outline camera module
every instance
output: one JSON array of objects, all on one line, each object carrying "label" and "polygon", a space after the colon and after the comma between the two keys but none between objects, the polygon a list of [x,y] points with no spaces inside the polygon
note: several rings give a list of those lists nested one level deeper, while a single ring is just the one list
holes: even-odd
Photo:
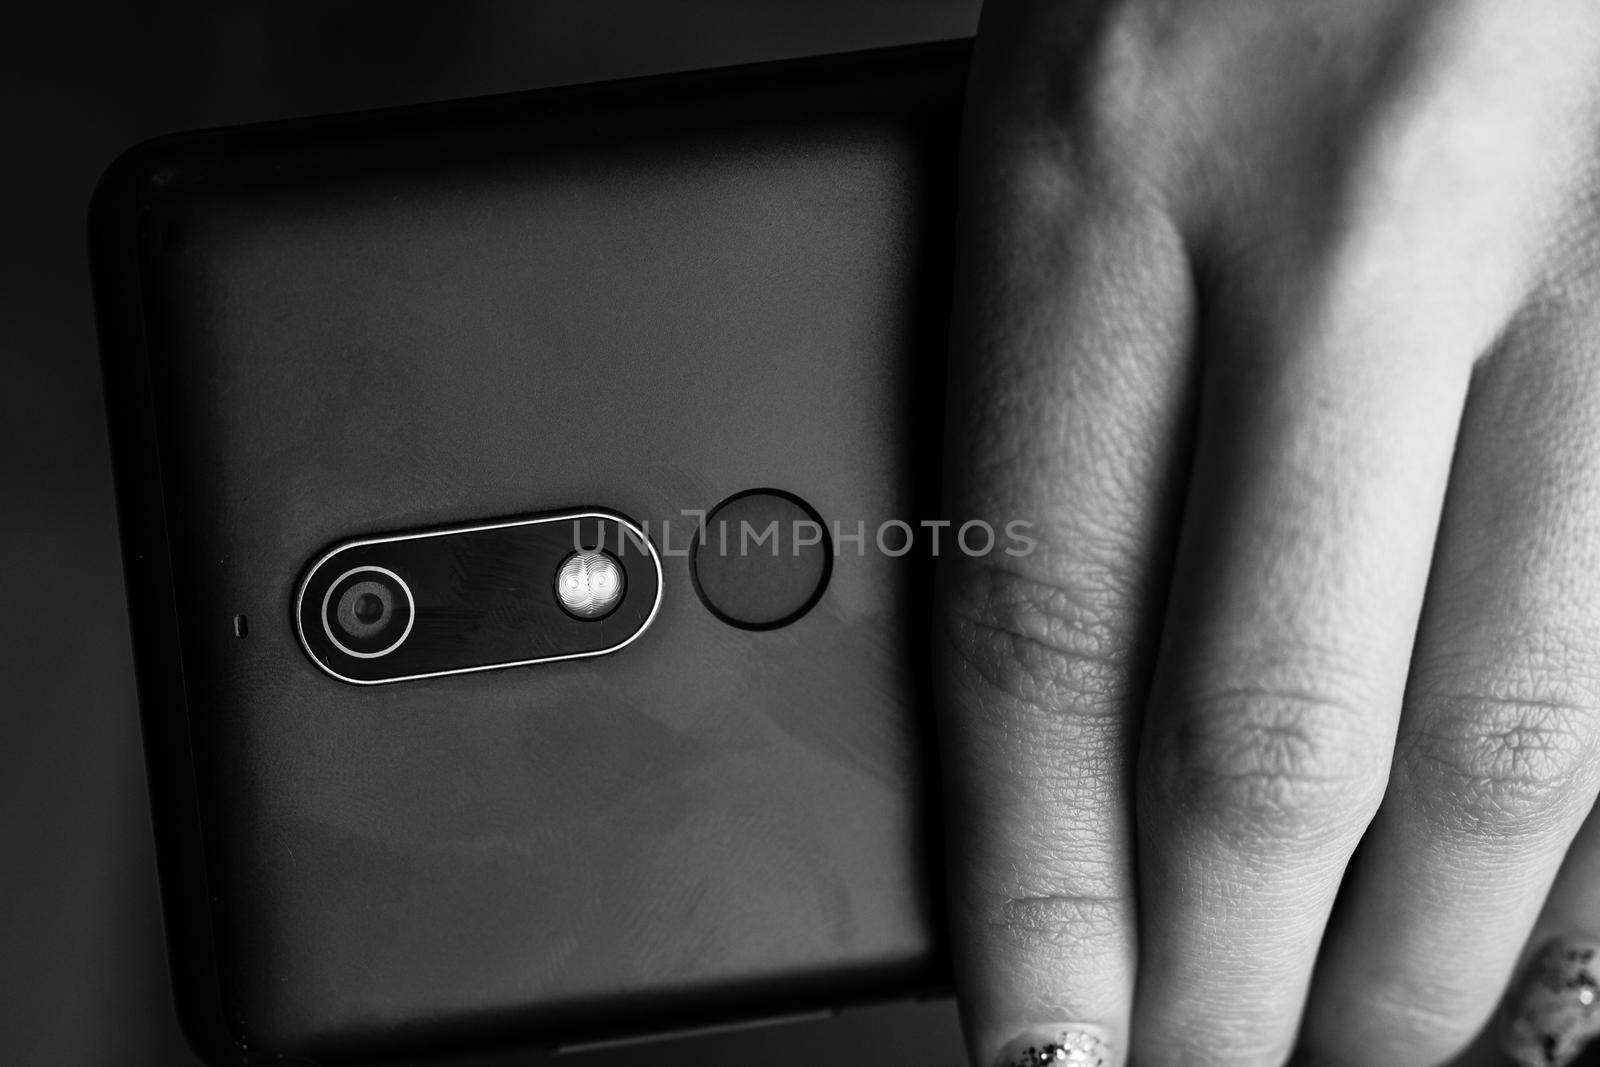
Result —
[{"label": "camera module", "polygon": [[335,580],[324,595],[322,608],[323,626],[328,637],[339,650],[351,656],[364,659],[379,658],[392,652],[405,641],[412,628],[414,604],[410,588],[394,571],[376,565],[350,569]]}]

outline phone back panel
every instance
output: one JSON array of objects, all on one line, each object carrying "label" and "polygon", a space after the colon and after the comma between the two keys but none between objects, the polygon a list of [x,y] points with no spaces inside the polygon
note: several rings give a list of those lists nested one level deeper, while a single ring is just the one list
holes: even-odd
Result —
[{"label": "phone back panel", "polygon": [[[928,559],[879,551],[880,524],[935,516],[955,154],[965,49],[940,46],[179,137],[134,150],[114,167],[98,192],[93,221],[97,290],[135,639],[174,973],[189,1033],[213,1060],[356,1058],[474,1044],[558,1044],[930,992],[944,986],[925,642]],[[292,595],[306,564],[333,543],[358,536],[583,507],[611,508],[647,525],[665,568],[660,615],[639,640],[610,656],[361,689],[329,678],[306,658],[294,635]],[[756,486],[797,493],[841,534],[826,594],[799,622],[767,632],[729,627],[697,599],[686,556],[698,512]]]}]

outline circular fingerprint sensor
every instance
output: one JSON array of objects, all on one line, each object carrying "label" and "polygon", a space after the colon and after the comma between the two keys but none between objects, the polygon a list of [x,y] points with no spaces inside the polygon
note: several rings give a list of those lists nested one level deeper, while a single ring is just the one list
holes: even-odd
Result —
[{"label": "circular fingerprint sensor", "polygon": [[697,591],[708,609],[722,621],[744,629],[761,630],[785,626],[803,617],[822,596],[831,573],[833,552],[828,532],[819,514],[795,495],[771,488],[742,492],[723,501],[707,515],[702,536],[697,539],[691,556],[691,570]]}]

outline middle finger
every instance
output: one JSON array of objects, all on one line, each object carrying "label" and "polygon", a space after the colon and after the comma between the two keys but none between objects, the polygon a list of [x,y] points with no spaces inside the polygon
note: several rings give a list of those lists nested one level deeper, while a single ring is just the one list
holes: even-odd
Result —
[{"label": "middle finger", "polygon": [[1278,276],[1247,277],[1200,295],[1212,308],[1196,464],[1139,762],[1141,958],[1133,1028],[1135,1061],[1142,1064],[1280,1064],[1290,1050],[1326,918],[1348,861],[1382,796],[1462,401],[1475,339],[1431,326],[1361,285],[1344,290],[1357,309],[1294,286]]}]

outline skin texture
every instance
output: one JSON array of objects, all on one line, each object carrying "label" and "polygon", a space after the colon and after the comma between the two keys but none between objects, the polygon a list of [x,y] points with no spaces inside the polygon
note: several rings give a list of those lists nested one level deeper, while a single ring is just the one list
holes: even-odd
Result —
[{"label": "skin texture", "polygon": [[966,126],[947,485],[952,517],[1029,521],[1040,547],[1027,557],[943,558],[937,640],[950,811],[951,893],[959,985],[973,1062],[986,1067],[1021,1033],[1078,1026],[1106,1035],[1111,1065],[1282,1064],[1439,1064],[1461,1057],[1489,1020],[1537,930],[1600,930],[1599,835],[1582,827],[1600,789],[1600,349],[1600,9],[1589,0],[989,0],[980,29]]}]

